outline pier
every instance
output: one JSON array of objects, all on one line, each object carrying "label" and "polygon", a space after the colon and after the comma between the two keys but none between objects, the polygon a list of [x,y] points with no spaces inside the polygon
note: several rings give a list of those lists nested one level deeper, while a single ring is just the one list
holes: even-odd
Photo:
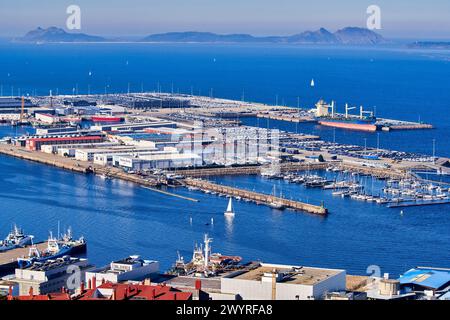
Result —
[{"label": "pier", "polygon": [[[207,168],[192,169],[182,170],[177,170],[177,173],[181,174],[187,177],[203,177],[214,176],[237,175],[253,175],[260,174],[262,166],[258,165],[253,166],[237,166],[229,167]],[[280,163],[280,171],[282,172],[302,171],[311,170],[322,170],[326,169],[328,165],[325,163]]]},{"label": "pier", "polygon": [[219,193],[234,197],[240,197],[260,204],[269,205],[275,203],[289,209],[306,212],[312,214],[324,216],[328,215],[328,210],[323,206],[319,206],[282,198],[271,195],[254,192],[218,184],[203,180],[187,178],[184,182],[188,186]]},{"label": "pier", "polygon": [[115,178],[141,185],[151,187],[157,186],[160,182],[150,179],[146,179],[140,176],[132,174],[129,174],[120,169],[93,165],[91,162],[79,161],[72,158],[67,158],[51,154],[41,152],[31,151],[24,148],[11,145],[0,144],[0,154],[3,154],[21,159],[40,163],[75,172],[86,174],[91,172],[100,175],[110,178]]},{"label": "pier", "polygon": [[299,123],[315,123],[318,121],[311,117],[301,116],[300,117],[296,114],[287,112],[287,115],[280,115],[272,112],[270,113],[258,113],[255,115],[259,118],[265,118],[265,119],[281,121]]},{"label": "pier", "polygon": [[59,157],[55,155],[51,154],[47,154],[42,152],[34,152],[26,149],[22,147],[18,147],[13,145],[0,144],[0,154],[2,154],[30,161],[38,162],[44,164],[57,167],[64,169],[73,171],[81,173],[87,173],[89,170],[89,164],[79,161],[75,161],[69,158]]},{"label": "pier", "polygon": [[398,203],[390,204],[386,207],[390,208],[394,208],[413,207],[422,206],[437,205],[441,205],[450,204],[450,201],[448,200],[445,200],[441,201],[433,201],[423,202],[425,201],[417,202],[410,202]]},{"label": "pier", "polygon": [[348,171],[360,173],[380,178],[403,179],[408,177],[408,172],[397,171],[391,168],[383,168],[367,167],[346,163],[340,163],[336,166],[341,170],[348,170]]}]

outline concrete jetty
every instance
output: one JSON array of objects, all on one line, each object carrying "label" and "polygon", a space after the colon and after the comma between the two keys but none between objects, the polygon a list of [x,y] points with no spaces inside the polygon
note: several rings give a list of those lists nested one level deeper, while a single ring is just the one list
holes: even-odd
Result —
[{"label": "concrete jetty", "polygon": [[[181,170],[177,170],[177,173],[181,174],[187,177],[203,177],[214,176],[237,175],[253,175],[260,174],[261,170],[261,165],[256,165],[254,166],[237,166],[229,167],[207,168],[191,169]],[[280,166],[280,172],[284,173],[285,172],[301,171],[312,170],[322,170],[327,168],[328,164],[324,163],[281,163]]]},{"label": "concrete jetty", "polygon": [[212,191],[234,197],[239,197],[263,204],[268,205],[274,203],[282,205],[283,207],[312,214],[324,216],[328,215],[328,210],[323,206],[312,205],[298,201],[290,200],[266,194],[259,193],[213,183],[209,181],[197,179],[188,178],[183,182],[188,186],[199,188],[199,189]]}]

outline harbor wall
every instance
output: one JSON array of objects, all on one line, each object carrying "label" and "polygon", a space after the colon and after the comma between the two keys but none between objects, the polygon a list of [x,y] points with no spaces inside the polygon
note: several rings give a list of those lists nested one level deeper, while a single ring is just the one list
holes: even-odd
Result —
[{"label": "harbor wall", "polygon": [[282,198],[271,195],[259,193],[217,184],[204,180],[187,178],[184,182],[188,186],[194,187],[236,197],[238,196],[242,198],[250,200],[260,204],[269,205],[272,203],[280,204],[287,208],[305,212],[317,215],[322,215],[324,216],[328,214],[328,210],[323,206],[319,206]]}]

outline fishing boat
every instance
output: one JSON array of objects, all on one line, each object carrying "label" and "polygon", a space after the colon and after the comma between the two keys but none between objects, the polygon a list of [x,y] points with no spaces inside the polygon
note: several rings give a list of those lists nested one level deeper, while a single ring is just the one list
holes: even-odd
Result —
[{"label": "fishing boat", "polygon": [[204,243],[199,245],[195,244],[191,261],[186,263],[183,257],[182,257],[178,251],[178,257],[172,269],[168,271],[168,274],[177,275],[188,275],[196,277],[210,277],[226,271],[236,269],[238,264],[242,261],[242,258],[238,256],[233,256],[223,255],[220,253],[212,253],[211,244],[213,239],[209,238],[207,234],[204,235]]},{"label": "fishing boat", "polygon": [[23,247],[31,244],[32,242],[33,236],[31,235],[26,235],[23,231],[23,230],[14,225],[11,231],[4,240],[0,241],[0,252],[3,252],[11,250],[19,247]]},{"label": "fishing boat", "polygon": [[60,239],[55,238],[51,232],[47,241],[47,248],[41,252],[35,244],[30,247],[28,256],[18,258],[17,260],[19,268],[26,268],[30,266],[36,262],[44,262],[48,260],[53,259],[59,258],[67,255],[71,255],[77,247],[81,246],[85,246],[85,241],[83,237],[76,239],[73,238],[71,229],[69,228],[66,234]]},{"label": "fishing boat", "polygon": [[227,208],[225,212],[224,213],[225,216],[228,217],[234,217],[235,215],[235,214],[232,202],[232,198],[229,198],[229,200]]}]

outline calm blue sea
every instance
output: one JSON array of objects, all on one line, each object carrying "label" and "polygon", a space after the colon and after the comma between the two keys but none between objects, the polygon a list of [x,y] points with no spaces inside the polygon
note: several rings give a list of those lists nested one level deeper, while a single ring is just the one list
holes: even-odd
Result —
[{"label": "calm blue sea", "polygon": [[[330,194],[317,191],[303,190],[301,186],[276,182],[287,196],[317,203],[323,200],[332,213],[324,218],[286,211],[282,213],[244,202],[236,203],[237,216],[232,224],[226,224],[223,218],[226,199],[180,189],[175,192],[200,199],[199,204],[172,198],[120,181],[105,181],[96,177],[77,174],[21,160],[0,156],[0,194],[1,202],[0,237],[5,236],[14,221],[44,240],[50,230],[56,231],[58,220],[62,226],[71,225],[76,234],[84,234],[89,241],[88,256],[98,266],[128,254],[139,254],[162,262],[163,269],[168,268],[175,259],[177,249],[188,259],[195,241],[201,241],[204,232],[211,233],[214,251],[242,256],[247,260],[260,259],[264,261],[341,268],[363,275],[367,267],[374,264],[395,275],[417,265],[450,266],[450,232],[449,205],[406,209],[402,216],[398,210],[344,199],[334,199]],[[296,106],[298,96],[301,105],[310,107],[320,98],[336,100],[341,109],[345,102],[376,109],[377,116],[429,122],[436,126],[435,130],[380,133],[380,147],[432,154],[432,140],[436,139],[437,155],[450,156],[450,119],[447,111],[450,106],[450,52],[430,51],[410,51],[398,48],[370,49],[355,48],[195,45],[103,44],[33,45],[0,43],[0,83],[3,95],[24,94],[72,93],[74,89],[81,93],[127,92],[129,82],[132,91],[152,91],[157,90],[190,93],[237,99],[274,103]],[[271,121],[268,126],[321,135],[324,139],[347,143],[376,145],[377,135],[330,129],[308,124],[295,125]],[[220,182],[269,192],[274,182],[254,177],[239,177],[235,179],[217,178]],[[18,134],[23,130],[0,126],[0,136]],[[316,85],[313,89],[308,85],[313,77]],[[255,119],[247,119],[249,123],[257,124]]]}]

